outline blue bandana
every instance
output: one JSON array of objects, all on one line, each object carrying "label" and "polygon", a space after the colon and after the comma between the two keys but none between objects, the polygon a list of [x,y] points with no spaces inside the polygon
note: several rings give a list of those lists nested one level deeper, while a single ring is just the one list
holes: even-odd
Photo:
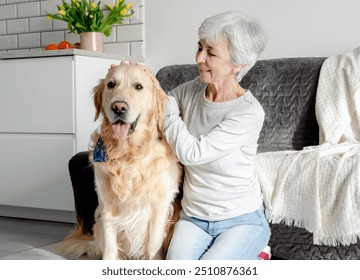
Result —
[{"label": "blue bandana", "polygon": [[106,162],[107,160],[107,156],[104,144],[103,139],[100,137],[95,147],[93,155],[93,161],[96,162]]}]

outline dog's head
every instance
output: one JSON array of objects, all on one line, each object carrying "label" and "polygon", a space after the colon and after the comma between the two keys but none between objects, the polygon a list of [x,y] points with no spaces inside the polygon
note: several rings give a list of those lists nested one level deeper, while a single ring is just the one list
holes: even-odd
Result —
[{"label": "dog's head", "polygon": [[150,76],[143,68],[134,64],[120,64],[111,68],[105,78],[95,87],[93,97],[96,110],[95,121],[102,115],[104,120],[111,124],[113,134],[113,138],[118,139],[128,138],[137,128],[139,121],[146,125],[145,126],[155,122],[159,129],[161,130],[163,115],[163,105],[166,99],[165,93],[156,89]]}]

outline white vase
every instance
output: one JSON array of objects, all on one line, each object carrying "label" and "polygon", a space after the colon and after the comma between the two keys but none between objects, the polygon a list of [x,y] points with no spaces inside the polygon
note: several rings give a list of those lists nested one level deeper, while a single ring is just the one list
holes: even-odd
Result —
[{"label": "white vase", "polygon": [[103,33],[99,32],[82,32],[84,33],[80,33],[80,49],[82,49],[92,51],[103,52]]}]

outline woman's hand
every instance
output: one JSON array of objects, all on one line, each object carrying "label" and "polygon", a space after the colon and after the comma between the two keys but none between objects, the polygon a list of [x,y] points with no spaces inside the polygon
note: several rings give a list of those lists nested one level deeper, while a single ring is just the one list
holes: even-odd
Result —
[{"label": "woman's hand", "polygon": [[159,82],[156,77],[149,68],[142,64],[137,63],[133,63],[143,69],[149,76],[153,82],[155,87],[158,89],[163,91],[163,89],[161,87]]},{"label": "woman's hand", "polygon": [[[120,62],[120,66],[122,64],[137,64],[134,62],[129,62],[121,60]],[[114,64],[111,64],[108,70],[109,71],[118,65]]]}]

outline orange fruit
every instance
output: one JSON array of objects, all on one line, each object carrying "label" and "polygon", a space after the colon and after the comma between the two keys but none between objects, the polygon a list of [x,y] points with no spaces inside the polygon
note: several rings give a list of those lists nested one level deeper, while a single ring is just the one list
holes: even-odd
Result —
[{"label": "orange fruit", "polygon": [[66,49],[73,48],[73,47],[69,42],[65,40],[66,41],[62,41],[58,44],[58,48],[61,49]]},{"label": "orange fruit", "polygon": [[57,45],[55,44],[50,44],[46,46],[45,50],[58,50],[59,49]]}]

